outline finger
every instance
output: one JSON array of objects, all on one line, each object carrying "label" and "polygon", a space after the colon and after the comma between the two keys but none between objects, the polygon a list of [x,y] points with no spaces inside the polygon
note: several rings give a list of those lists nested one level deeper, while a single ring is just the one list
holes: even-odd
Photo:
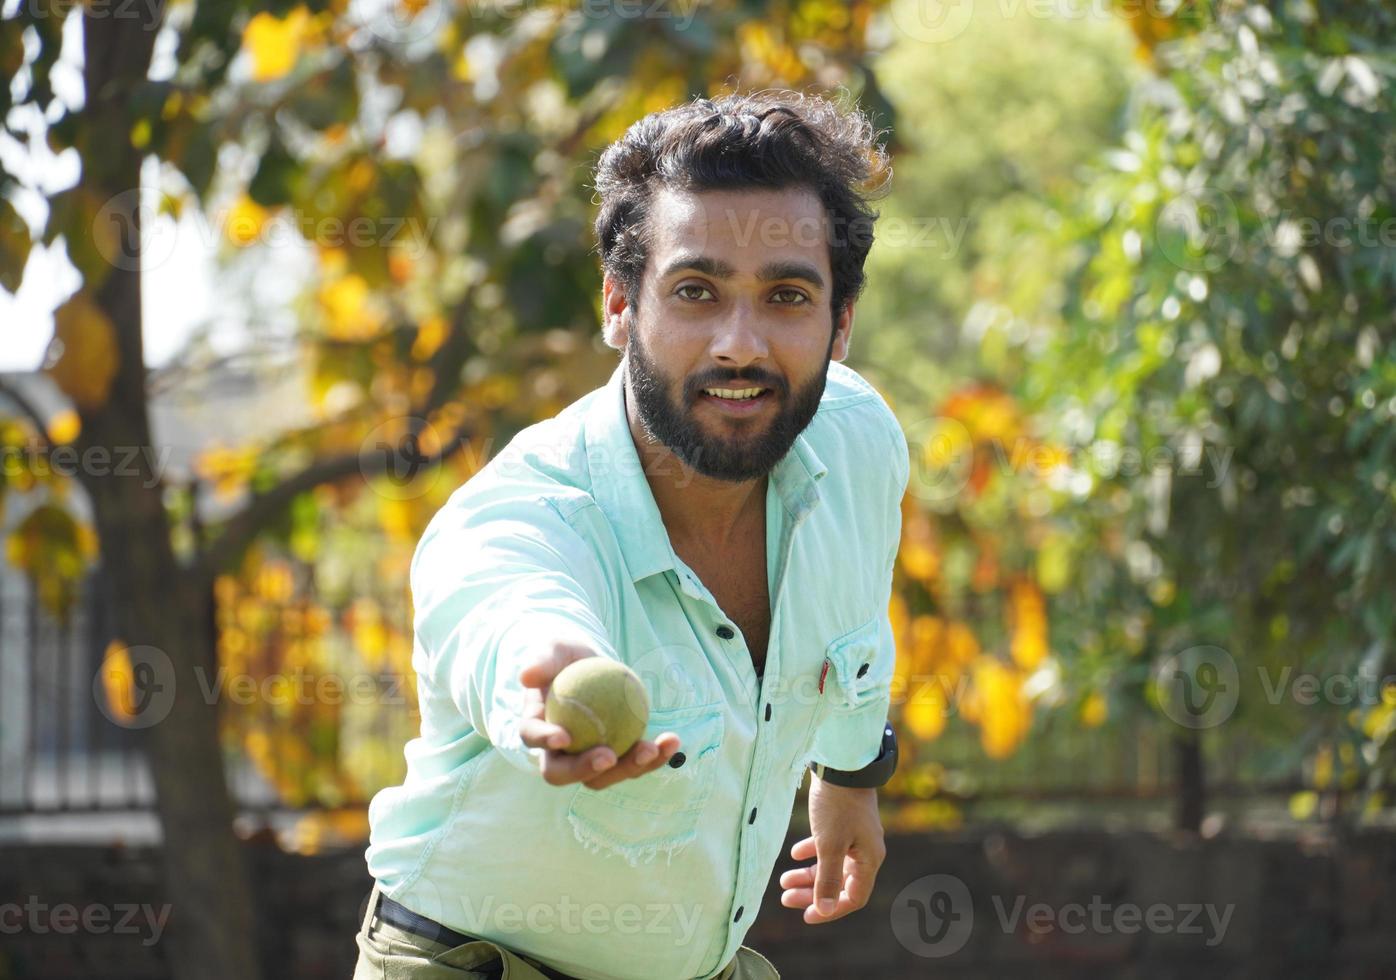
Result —
[{"label": "finger", "polygon": [[541,719],[545,717],[545,701],[543,693],[539,689],[531,688],[524,688],[524,707],[521,713],[523,717],[537,718]]},{"label": "finger", "polygon": [[793,845],[790,850],[791,857],[796,860],[807,860],[817,857],[817,850],[815,842],[815,838],[813,836],[804,838]]},{"label": "finger", "polygon": [[851,862],[850,873],[845,876],[844,891],[856,909],[866,905],[872,893],[877,872],[877,867],[867,860],[856,859]]},{"label": "finger", "polygon": [[522,741],[527,747],[560,750],[565,748],[570,742],[570,734],[561,726],[548,722],[540,717],[526,717],[519,723],[519,733]]},{"label": "finger", "polygon": [[554,750],[549,750],[544,754],[541,769],[544,780],[553,785],[565,785],[585,780],[615,765],[615,753],[607,746],[597,746],[575,755]]},{"label": "finger", "polygon": [[834,911],[828,915],[822,915],[813,907],[814,893],[813,888],[793,888],[782,891],[781,900],[782,906],[794,909],[801,909],[804,913],[804,921],[808,924],[818,924],[840,918],[860,908],[846,892],[842,892]]},{"label": "finger", "polygon": [[576,660],[596,655],[588,648],[578,643],[556,642],[546,651],[522,668],[519,675],[520,682],[524,687],[546,688],[562,669]]},{"label": "finger", "polygon": [[824,834],[816,839],[817,861],[815,868],[815,904],[818,912],[823,916],[828,916],[834,912],[837,906],[844,875],[844,859],[848,849],[845,841],[828,834]]},{"label": "finger", "polygon": [[803,910],[807,910],[813,902],[813,887],[802,887],[783,890],[781,897],[781,904],[786,907]]},{"label": "finger", "polygon": [[589,788],[602,789],[626,779],[636,778],[653,771],[667,764],[680,745],[678,736],[671,732],[665,732],[653,741],[640,740],[619,760],[616,765],[599,776],[586,782]]},{"label": "finger", "polygon": [[833,911],[827,914],[823,914],[817,911],[814,906],[807,906],[803,918],[806,924],[815,925],[833,921],[843,917],[856,910],[857,908],[846,895],[842,893]]},{"label": "finger", "polygon": [[814,884],[813,867],[803,867],[799,868],[789,869],[782,873],[779,879],[779,884],[784,888],[807,888],[812,889]]}]

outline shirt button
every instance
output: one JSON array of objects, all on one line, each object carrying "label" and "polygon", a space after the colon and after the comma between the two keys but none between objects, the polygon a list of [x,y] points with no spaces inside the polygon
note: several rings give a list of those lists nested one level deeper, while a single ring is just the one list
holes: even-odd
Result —
[{"label": "shirt button", "polygon": [[684,764],[686,757],[682,751],[678,751],[669,760],[668,765],[673,768],[679,768]]},{"label": "shirt button", "polygon": [[731,640],[735,635],[734,631],[728,626],[724,624],[717,627],[716,634],[721,638],[725,640]]},{"label": "shirt button", "polygon": [[767,703],[765,707],[765,720],[770,721],[772,713],[772,708],[770,703]]},{"label": "shirt button", "polygon": [[734,923],[739,921],[741,918],[744,910],[744,906],[739,907],[735,914],[734,919]]},{"label": "shirt button", "polygon": [[748,823],[751,824],[755,821],[757,813],[757,808],[753,807],[749,815]]},{"label": "shirt button", "polygon": [[865,675],[869,669],[870,665],[869,663],[863,663],[859,668],[857,672],[857,676],[861,677]]}]

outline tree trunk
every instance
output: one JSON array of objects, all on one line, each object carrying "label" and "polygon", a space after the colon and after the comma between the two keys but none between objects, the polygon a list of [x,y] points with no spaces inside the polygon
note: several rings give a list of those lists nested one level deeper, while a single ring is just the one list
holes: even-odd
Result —
[{"label": "tree trunk", "polygon": [[154,781],[164,837],[164,886],[170,908],[167,959],[177,980],[256,980],[260,975],[247,855],[233,832],[234,810],[227,785],[219,739],[217,704],[205,695],[195,668],[208,658],[208,596],[201,588],[203,578],[180,568],[173,551],[161,483],[153,467],[143,358],[139,241],[139,183],[141,154],[131,146],[131,92],[145,79],[162,10],[156,7],[154,24],[139,17],[84,16],[85,89],[82,184],[108,207],[107,215],[129,232],[93,298],[113,324],[120,362],[106,405],[83,409],[79,450],[102,446],[120,460],[123,447],[141,447],[138,476],[82,471],[81,480],[92,501],[103,560],[112,572],[116,635],[132,649],[132,662],[150,697],[148,712],[138,716]]},{"label": "tree trunk", "polygon": [[1175,755],[1177,763],[1177,782],[1178,790],[1176,820],[1176,829],[1196,833],[1200,832],[1206,805],[1205,773],[1200,738],[1197,732],[1190,731],[1175,737]]}]

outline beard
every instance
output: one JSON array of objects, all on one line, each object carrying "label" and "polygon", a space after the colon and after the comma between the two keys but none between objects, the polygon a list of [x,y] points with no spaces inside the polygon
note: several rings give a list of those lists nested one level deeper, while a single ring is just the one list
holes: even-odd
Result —
[{"label": "beard", "polygon": [[[767,475],[791,449],[795,439],[815,417],[825,387],[834,339],[833,329],[822,368],[792,395],[783,381],[762,371],[715,370],[685,386],[675,382],[651,360],[639,342],[633,319],[626,344],[627,369],[641,425],[650,437],[667,446],[686,465],[705,477],[731,482],[743,482]],[[753,421],[745,424],[751,431],[723,437],[709,433],[695,416],[702,389],[724,384],[743,384],[771,389],[764,397],[778,400],[773,417],[760,432]],[[676,390],[680,401],[670,399]]]}]

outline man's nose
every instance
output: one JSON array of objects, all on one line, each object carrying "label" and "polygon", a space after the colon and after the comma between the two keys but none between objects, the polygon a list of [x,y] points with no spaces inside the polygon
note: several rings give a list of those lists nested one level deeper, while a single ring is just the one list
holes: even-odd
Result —
[{"label": "man's nose", "polygon": [[739,368],[761,360],[769,356],[769,349],[763,328],[758,317],[748,303],[740,302],[732,305],[715,328],[710,353],[718,361],[726,366]]}]

